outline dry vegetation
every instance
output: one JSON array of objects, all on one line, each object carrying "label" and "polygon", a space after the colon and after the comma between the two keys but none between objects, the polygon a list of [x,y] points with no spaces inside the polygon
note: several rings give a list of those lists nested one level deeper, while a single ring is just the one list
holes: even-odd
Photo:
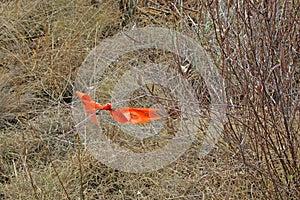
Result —
[{"label": "dry vegetation", "polygon": [[[45,1],[14,0],[0,2],[0,193],[0,199],[298,199],[300,195],[300,125],[299,105],[300,53],[300,5],[299,1],[245,1],[241,0],[201,2],[197,0],[179,1],[144,1],[124,0],[103,2],[78,0],[74,1],[61,0]],[[74,80],[78,69],[86,56],[101,40],[134,26],[140,27],[151,26],[167,27],[185,33],[198,40],[210,53],[226,81],[228,104],[228,121],[225,125],[222,139],[214,150],[204,158],[196,159],[192,156],[193,150],[189,150],[179,159],[168,166],[157,171],[140,174],[134,174],[117,171],[102,164],[90,155],[84,148],[72,122],[71,107]],[[202,86],[194,84],[194,88]]]}]

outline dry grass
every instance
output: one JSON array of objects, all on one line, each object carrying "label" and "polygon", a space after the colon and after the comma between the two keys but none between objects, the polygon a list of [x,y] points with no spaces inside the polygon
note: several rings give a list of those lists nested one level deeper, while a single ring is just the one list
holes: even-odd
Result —
[{"label": "dry grass", "polygon": [[[296,199],[300,197],[299,76],[300,57],[299,20],[299,1],[273,1],[269,3],[252,3],[245,1],[229,1],[219,4],[215,1],[209,4],[191,0],[187,1],[141,1],[137,4],[132,1],[121,0],[117,1],[108,0],[101,3],[97,1],[67,1],[63,0],[45,1],[18,0],[0,2],[0,194],[0,199],[246,199]],[[90,155],[84,148],[72,121],[71,108],[74,81],[77,71],[87,54],[105,38],[113,35],[124,29],[130,29],[134,26],[143,27],[153,25],[177,30],[197,39],[210,52],[227,83],[228,119],[223,136],[215,149],[208,156],[198,159],[195,155],[197,144],[188,150],[182,157],[168,166],[157,171],[140,174],[132,174],[114,170],[102,164]],[[189,74],[196,90],[201,92],[201,80],[193,79],[195,74]],[[203,102],[208,101],[202,96]]]}]

